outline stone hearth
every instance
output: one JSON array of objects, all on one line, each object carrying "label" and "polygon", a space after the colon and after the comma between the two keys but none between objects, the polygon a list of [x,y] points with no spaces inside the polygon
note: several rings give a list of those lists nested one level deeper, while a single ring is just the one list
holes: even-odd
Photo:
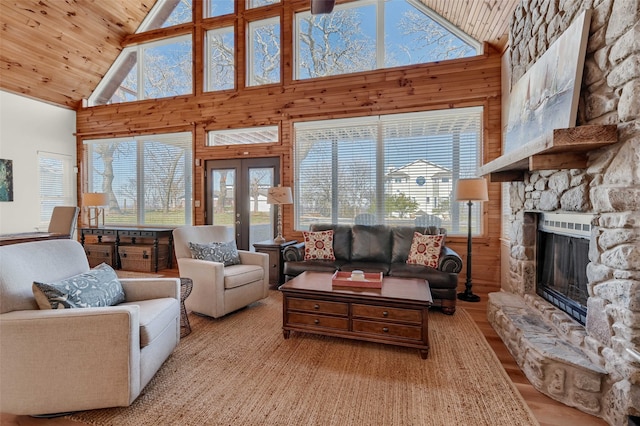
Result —
[{"label": "stone hearth", "polygon": [[[619,143],[589,153],[587,169],[545,170],[528,172],[523,182],[513,182],[507,186],[511,212],[505,225],[508,232],[510,254],[506,260],[509,272],[501,284],[502,291],[490,295],[488,315],[490,321],[532,384],[542,392],[566,404],[603,418],[613,425],[626,425],[630,416],[640,416],[640,360],[636,352],[640,350],[640,6],[640,0],[524,0],[516,9],[511,24],[509,59],[512,83],[518,80],[585,8],[593,8],[579,105],[577,125],[600,124],[617,124]],[[587,321],[584,327],[535,294],[537,212],[570,212],[587,213],[593,216],[589,247]]]}]

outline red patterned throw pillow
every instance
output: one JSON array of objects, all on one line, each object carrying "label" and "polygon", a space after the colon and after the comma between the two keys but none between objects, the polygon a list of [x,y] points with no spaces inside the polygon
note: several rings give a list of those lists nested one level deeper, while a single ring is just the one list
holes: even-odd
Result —
[{"label": "red patterned throw pillow", "polygon": [[333,249],[333,230],[328,230],[326,231],[321,231],[315,232],[303,231],[305,246],[305,253],[304,260],[320,259],[321,260],[335,260],[335,257]]},{"label": "red patterned throw pillow", "polygon": [[414,235],[408,258],[406,264],[415,264],[427,266],[434,268],[438,268],[439,259],[445,236],[444,234],[438,235],[424,235],[414,231]]}]

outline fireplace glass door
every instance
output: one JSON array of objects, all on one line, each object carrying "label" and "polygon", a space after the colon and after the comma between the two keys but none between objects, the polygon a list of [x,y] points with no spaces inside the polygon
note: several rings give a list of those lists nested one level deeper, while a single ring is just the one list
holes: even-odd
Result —
[{"label": "fireplace glass door", "polygon": [[589,262],[588,256],[589,246],[589,239],[580,238],[545,232],[538,232],[538,259],[537,274],[538,278],[537,289],[538,294],[583,324],[586,318],[586,306],[588,297],[586,269]]}]

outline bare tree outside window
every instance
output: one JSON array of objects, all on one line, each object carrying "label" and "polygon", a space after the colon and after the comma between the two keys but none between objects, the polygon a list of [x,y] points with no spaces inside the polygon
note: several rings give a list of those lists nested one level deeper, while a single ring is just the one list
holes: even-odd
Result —
[{"label": "bare tree outside window", "polygon": [[375,38],[365,32],[362,27],[363,13],[360,8],[353,8],[322,15],[299,14],[298,31],[298,78],[309,78],[322,77],[376,69],[376,45]]}]

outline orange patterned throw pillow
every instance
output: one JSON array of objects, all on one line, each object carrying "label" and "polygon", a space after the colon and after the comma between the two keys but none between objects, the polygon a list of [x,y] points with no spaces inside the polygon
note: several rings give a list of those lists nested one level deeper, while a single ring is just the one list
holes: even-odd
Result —
[{"label": "orange patterned throw pillow", "polygon": [[444,234],[440,235],[424,235],[414,231],[414,235],[408,258],[406,264],[415,264],[427,266],[434,268],[438,268],[439,259],[445,236]]},{"label": "orange patterned throw pillow", "polygon": [[305,246],[305,253],[304,260],[310,260],[314,259],[325,260],[335,260],[335,257],[333,249],[333,230],[326,230],[328,231],[311,232],[307,231],[303,231]]}]

